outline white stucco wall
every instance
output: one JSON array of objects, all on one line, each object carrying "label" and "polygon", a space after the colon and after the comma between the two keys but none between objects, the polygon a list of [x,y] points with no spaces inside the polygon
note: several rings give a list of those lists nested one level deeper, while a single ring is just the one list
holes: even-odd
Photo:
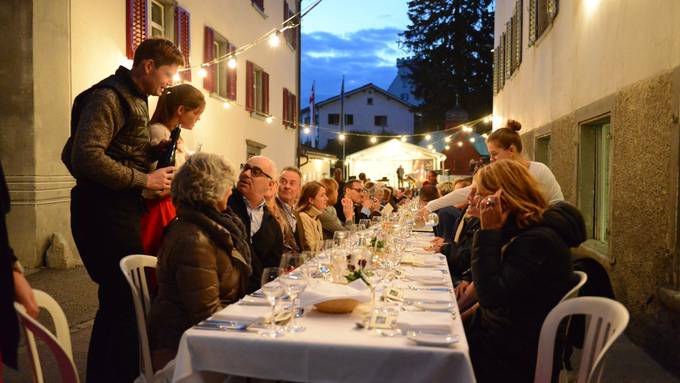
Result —
[{"label": "white stucco wall", "polygon": [[[354,119],[353,125],[345,125],[346,131],[359,131],[370,132],[378,134],[382,131],[383,127],[374,125],[374,117],[378,115],[387,115],[387,124],[384,128],[395,134],[412,134],[414,130],[414,115],[407,106],[374,90],[369,94],[369,89],[345,97],[344,106],[344,111],[346,115],[352,114]],[[328,140],[336,137],[341,125],[328,125],[328,114],[340,114],[340,100],[336,101],[316,107],[319,119],[316,123],[319,127],[319,142],[320,148],[324,148]],[[368,97],[373,97],[373,105],[367,105]],[[306,118],[306,114],[301,117]]]},{"label": "white stucco wall", "polygon": [[[536,128],[611,94],[625,86],[669,70],[680,64],[680,0],[561,0],[559,4],[559,12],[552,26],[548,28],[534,46],[528,48],[529,14],[528,1],[524,1],[523,18],[522,63],[493,101],[494,128],[498,127],[508,118],[519,120],[525,130]],[[495,46],[499,45],[500,36],[505,30],[515,5],[515,0],[496,0]]]},{"label": "white stucco wall", "polygon": [[[206,109],[193,132],[183,131],[183,137],[192,148],[202,143],[202,150],[222,154],[237,165],[246,160],[246,138],[267,145],[261,153],[272,158],[280,168],[295,164],[296,130],[284,129],[280,119],[282,115],[282,87],[297,93],[297,52],[291,49],[282,38],[279,48],[272,48],[265,42],[238,56],[237,81],[237,104],[228,110],[224,109],[222,100],[210,96],[204,91],[207,101]],[[72,22],[71,58],[72,62],[72,99],[80,92],[113,72],[125,60],[125,2],[106,0],[72,0],[71,8]],[[180,0],[178,5],[190,11],[191,65],[203,63],[204,26],[211,27],[237,47],[249,43],[283,22],[283,11],[282,2],[278,0],[265,0],[265,18],[255,10],[249,1],[215,0]],[[262,119],[253,117],[242,107],[245,103],[246,59],[263,68],[270,76],[269,90],[270,96],[269,108],[270,114],[279,118],[269,125]],[[203,80],[195,71],[192,75],[192,84],[203,91]],[[153,114],[157,98],[150,97],[150,114]],[[288,5],[294,10],[296,1],[290,0]]]}]

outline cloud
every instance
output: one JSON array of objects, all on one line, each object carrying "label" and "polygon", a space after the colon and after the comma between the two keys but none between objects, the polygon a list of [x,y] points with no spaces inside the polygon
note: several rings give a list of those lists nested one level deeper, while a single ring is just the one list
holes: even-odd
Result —
[{"label": "cloud", "polygon": [[386,89],[397,74],[396,59],[408,55],[397,46],[397,41],[402,30],[397,28],[385,28],[365,29],[350,33],[342,34],[334,34],[326,32],[302,33],[302,55],[301,104],[304,108],[308,103],[312,82],[316,80],[316,101],[337,95],[340,90],[342,75],[345,74],[345,89],[350,90],[370,82]]}]

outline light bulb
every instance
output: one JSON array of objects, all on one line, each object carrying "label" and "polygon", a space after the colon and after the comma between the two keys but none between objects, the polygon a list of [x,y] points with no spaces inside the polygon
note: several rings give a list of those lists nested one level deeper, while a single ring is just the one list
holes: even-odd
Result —
[{"label": "light bulb", "polygon": [[463,142],[461,141],[460,141],[456,144],[460,147],[464,146],[463,145]]},{"label": "light bulb", "polygon": [[273,118],[271,116],[267,116],[269,117],[266,117],[265,121],[269,124],[271,124],[273,122]]},{"label": "light bulb", "polygon": [[484,118],[484,122],[486,123],[490,123],[492,120],[492,116],[488,116]]},{"label": "light bulb", "polygon": [[475,143],[476,140],[475,137],[470,137],[469,140],[471,143]]},{"label": "light bulb", "polygon": [[435,149],[431,149],[432,152],[435,153],[436,153],[436,150]]},{"label": "light bulb", "polygon": [[181,78],[181,77],[179,73],[175,73],[172,77],[172,81],[176,83],[176,82],[180,82]]},{"label": "light bulb", "polygon": [[340,134],[339,133],[338,138],[340,141],[344,141],[345,139],[345,134]]},{"label": "light bulb", "polygon": [[228,102],[224,102],[223,104],[223,108],[225,109],[229,109],[231,108],[231,104]]},{"label": "light bulb", "polygon": [[482,134],[482,137],[486,139],[488,138],[488,134],[487,133],[483,133],[485,134]]},{"label": "light bulb", "polygon": [[448,146],[447,144],[445,147],[446,150],[449,150],[450,148],[449,144]]},{"label": "light bulb", "polygon": [[431,138],[432,138],[430,134],[427,134],[425,137],[426,140],[431,140]]},{"label": "light bulb", "polygon": [[272,47],[278,47],[280,43],[280,41],[279,32],[277,31],[270,36],[269,41],[269,45]]},{"label": "light bulb", "polygon": [[229,69],[234,69],[237,67],[237,63],[236,58],[232,56],[232,57],[229,58],[227,62],[227,65]]},{"label": "light bulb", "polygon": [[370,140],[371,143],[376,143],[377,141],[377,137],[371,137]]},{"label": "light bulb", "polygon": [[310,133],[310,129],[308,127],[304,127],[303,132],[304,134],[308,134]]},{"label": "light bulb", "polygon": [[401,142],[406,142],[407,140],[408,139],[404,136],[403,135],[400,139]]},{"label": "light bulb", "polygon": [[445,142],[448,142],[446,143],[450,142],[451,138],[450,137],[446,137],[445,140]]},{"label": "light bulb", "polygon": [[206,78],[208,74],[207,70],[204,68],[200,68],[198,72],[198,76],[202,78]]},{"label": "light bulb", "polygon": [[431,144],[427,145],[428,150],[429,149],[432,149],[434,147],[432,146],[434,145]]}]

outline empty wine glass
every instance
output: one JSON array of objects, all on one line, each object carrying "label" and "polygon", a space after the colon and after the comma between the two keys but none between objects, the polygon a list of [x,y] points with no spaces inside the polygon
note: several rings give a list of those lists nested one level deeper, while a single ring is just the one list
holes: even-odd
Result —
[{"label": "empty wine glass", "polygon": [[283,272],[287,274],[293,272],[305,262],[303,255],[299,253],[293,252],[287,252],[282,254],[280,266],[284,271]]},{"label": "empty wine glass", "polygon": [[275,310],[277,298],[280,298],[284,293],[284,286],[277,278],[283,273],[283,269],[279,267],[270,267],[264,269],[261,279],[261,290],[271,307],[271,318],[269,327],[260,331],[259,334],[266,337],[276,338],[284,335],[284,332],[278,329],[275,323]]},{"label": "empty wine glass", "polygon": [[360,219],[358,223],[358,225],[362,225],[366,228],[370,227],[371,221],[370,219]]},{"label": "empty wine glass", "polygon": [[283,284],[287,293],[291,300],[292,304],[292,317],[289,323],[285,328],[286,331],[292,333],[304,331],[305,327],[301,326],[296,323],[296,315],[298,311],[299,301],[299,296],[306,288],[308,282],[304,276],[289,273],[280,276],[279,279]]},{"label": "empty wine glass", "polygon": [[344,243],[348,238],[350,233],[347,231],[338,231],[340,230],[333,232],[333,239],[335,246],[342,246]]}]

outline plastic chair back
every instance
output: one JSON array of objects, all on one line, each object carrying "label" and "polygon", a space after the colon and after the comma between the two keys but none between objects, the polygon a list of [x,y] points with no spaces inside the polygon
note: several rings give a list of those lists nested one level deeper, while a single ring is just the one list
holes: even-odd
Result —
[{"label": "plastic chair back", "polygon": [[19,322],[25,334],[27,342],[29,357],[32,366],[35,383],[43,383],[44,381],[39,355],[35,338],[39,339],[47,345],[54,357],[63,383],[78,383],[79,379],[76,367],[73,361],[72,356],[71,339],[67,320],[63,311],[57,302],[45,292],[38,290],[33,290],[37,305],[49,313],[53,321],[55,329],[56,336],[36,320],[27,315],[23,306],[16,302],[15,305]]},{"label": "plastic chair back", "polygon": [[560,302],[564,302],[565,300],[573,298],[578,296],[579,292],[583,285],[587,282],[588,278],[587,274],[581,271],[574,271],[574,274],[578,276],[579,280],[577,284],[570,290],[566,293],[560,301]]},{"label": "plastic chair back", "polygon": [[147,332],[146,320],[150,309],[150,295],[145,272],[145,268],[156,268],[157,264],[157,258],[152,256],[135,254],[124,257],[120,262],[120,267],[130,287],[134,304],[139,337],[140,351],[141,360],[140,371],[142,375],[147,382],[152,382],[154,373],[151,361],[150,349]]},{"label": "plastic chair back", "polygon": [[565,301],[557,305],[547,316],[542,327],[540,335],[534,383],[550,383],[553,366],[553,355],[558,328],[563,318],[575,315],[586,315],[587,321],[584,344],[580,360],[577,383],[600,382],[604,364],[604,356],[613,343],[625,329],[629,320],[629,312],[621,303],[607,298],[597,297],[576,297]]}]

